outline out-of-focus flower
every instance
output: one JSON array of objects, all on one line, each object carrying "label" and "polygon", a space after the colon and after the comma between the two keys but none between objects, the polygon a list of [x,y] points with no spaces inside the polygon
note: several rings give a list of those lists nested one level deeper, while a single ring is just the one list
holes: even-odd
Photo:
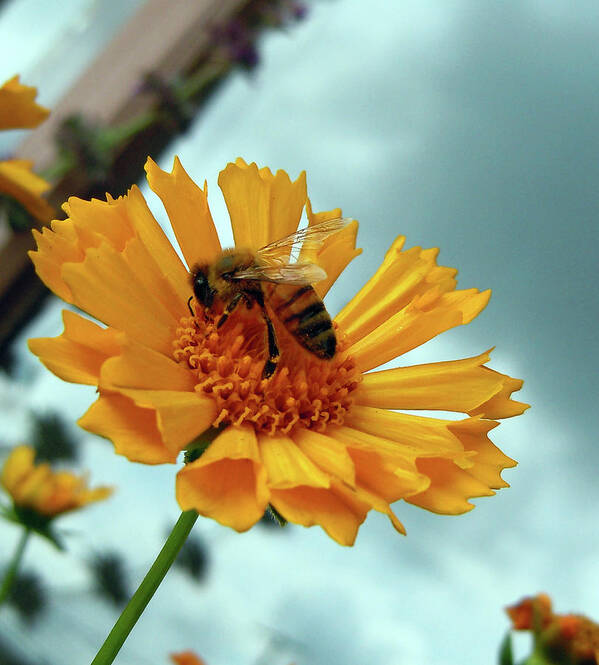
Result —
[{"label": "out-of-focus flower", "polygon": [[38,92],[35,87],[25,86],[19,82],[19,76],[17,75],[5,82],[0,88],[0,130],[25,128],[35,128],[49,116],[49,110],[34,102]]},{"label": "out-of-focus flower", "polygon": [[515,605],[505,609],[512,622],[514,630],[531,630],[534,635],[534,649],[538,656],[536,662],[551,665],[597,665],[599,661],[599,625],[585,616],[573,614],[559,615],[553,613],[551,599],[545,594],[538,594],[537,596],[524,598]]},{"label": "out-of-focus flower", "polygon": [[11,497],[17,512],[31,512],[43,520],[50,520],[62,514],[106,498],[113,492],[109,487],[88,488],[86,479],[65,471],[53,471],[49,465],[44,463],[37,465],[34,462],[35,453],[32,447],[22,445],[15,448],[6,460],[0,475],[0,483]]},{"label": "out-of-focus flower", "polygon": [[[0,205],[6,208],[9,220],[18,215],[15,202],[36,219],[42,222],[48,222],[54,214],[54,210],[42,196],[50,187],[49,183],[32,172],[32,161],[11,159],[0,161]],[[15,76],[0,87],[0,129],[31,128],[35,127],[47,117],[49,111],[34,102],[37,92],[35,88],[23,85],[19,82],[19,77]]]},{"label": "out-of-focus flower", "polygon": [[176,665],[205,665],[205,662],[201,659],[192,651],[185,651],[182,652],[171,654],[170,658],[172,662]]},{"label": "out-of-focus flower", "polygon": [[[322,360],[300,346],[274,311],[270,313],[281,353],[276,372],[269,378],[262,377],[269,355],[264,317],[259,307],[237,307],[223,327],[218,325],[225,305],[218,297],[210,308],[194,301],[193,312],[187,310],[193,294],[189,272],[151,214],[137,186],[126,196],[105,201],[72,199],[64,206],[68,218],[34,234],[39,248],[30,254],[41,279],[58,295],[108,326],[104,328],[71,311],[64,311],[65,332],[58,338],[30,339],[30,348],[50,370],[65,380],[98,386],[100,396],[78,423],[85,429],[113,440],[116,452],[144,464],[172,462],[201,435],[203,448],[192,453],[177,477],[176,497],[184,510],[193,509],[237,530],[247,530],[260,519],[270,504],[282,518],[306,526],[318,524],[338,542],[349,546],[370,509],[387,514],[398,531],[405,533],[389,504],[401,499],[438,513],[460,514],[473,508],[470,498],[495,494],[493,490],[508,486],[499,473],[516,464],[492,443],[487,435],[500,418],[521,414],[528,406],[509,398],[523,383],[487,368],[488,352],[467,359],[370,372],[454,326],[470,322],[487,304],[490,291],[456,290],[455,269],[436,265],[437,249],[403,249],[405,238],[400,235],[371,279],[335,318],[337,348],[332,360]],[[304,206],[311,226],[341,216],[340,209],[313,214],[303,172],[294,183],[283,170],[274,173],[239,159],[220,173],[219,180],[230,213],[236,247],[254,250],[296,231]],[[208,205],[206,191],[194,184],[176,158],[172,174],[163,171],[150,159],[146,166],[150,186],[163,201],[188,268],[212,263],[222,254]],[[358,224],[354,220],[318,246],[303,247],[301,258],[319,265],[328,275],[314,287],[322,299],[345,267],[361,251],[354,248]],[[458,420],[402,414],[397,409],[454,411],[468,416]]]}]

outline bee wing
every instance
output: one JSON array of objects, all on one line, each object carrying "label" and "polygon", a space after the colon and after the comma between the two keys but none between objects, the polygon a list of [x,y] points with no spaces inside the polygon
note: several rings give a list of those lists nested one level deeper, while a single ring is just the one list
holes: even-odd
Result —
[{"label": "bee wing", "polygon": [[326,278],[327,274],[320,266],[312,263],[293,263],[289,264],[282,261],[278,263],[252,266],[244,270],[236,272],[233,279],[245,279],[297,285],[314,284]]},{"label": "bee wing", "polygon": [[294,233],[274,241],[258,250],[257,255],[266,265],[271,265],[281,261],[294,266],[293,260],[301,265],[300,252],[304,251],[313,256],[320,248],[326,239],[343,228],[353,220],[349,218],[338,217],[300,229]]}]

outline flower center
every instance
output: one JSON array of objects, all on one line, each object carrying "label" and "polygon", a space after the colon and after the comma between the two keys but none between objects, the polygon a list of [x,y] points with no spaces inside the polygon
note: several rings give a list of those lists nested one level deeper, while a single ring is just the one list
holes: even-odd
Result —
[{"label": "flower center", "polygon": [[196,391],[210,395],[217,402],[218,412],[213,425],[252,423],[257,431],[268,434],[287,433],[298,425],[321,432],[330,424],[340,425],[352,403],[351,394],[361,380],[361,375],[352,358],[343,351],[346,346],[337,329],[337,350],[332,360],[321,360],[301,346],[282,324],[273,318],[280,354],[280,358],[274,375],[266,380],[262,375],[267,356],[266,327],[257,306],[249,310],[240,305],[220,329],[216,325],[223,310],[217,305],[209,310],[196,305],[196,316],[183,317],[176,332],[174,357],[177,362],[186,364],[197,376]]}]

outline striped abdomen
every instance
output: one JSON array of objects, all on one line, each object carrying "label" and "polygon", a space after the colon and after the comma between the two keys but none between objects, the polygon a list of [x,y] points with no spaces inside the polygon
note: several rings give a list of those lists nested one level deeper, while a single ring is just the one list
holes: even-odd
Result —
[{"label": "striped abdomen", "polygon": [[336,349],[336,339],[331,319],[323,303],[311,285],[302,286],[283,284],[264,284],[263,288],[268,302],[276,316],[303,347],[322,359],[330,359],[334,356]]}]

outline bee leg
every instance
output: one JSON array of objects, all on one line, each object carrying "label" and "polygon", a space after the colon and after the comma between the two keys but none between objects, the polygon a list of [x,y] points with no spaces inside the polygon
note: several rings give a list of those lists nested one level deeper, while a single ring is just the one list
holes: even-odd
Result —
[{"label": "bee leg", "polygon": [[194,296],[190,296],[190,297],[187,302],[187,305],[191,315],[193,318],[195,315],[195,313],[192,308],[190,304],[193,299]]},{"label": "bee leg", "polygon": [[239,292],[234,296],[228,304],[224,312],[217,323],[217,329],[221,327],[225,323],[229,316],[234,310],[237,306],[243,297],[243,293]]},{"label": "bee leg", "polygon": [[262,292],[259,291],[251,295],[260,307],[267,329],[267,336],[269,357],[265,364],[263,371],[263,378],[270,378],[275,372],[280,357],[280,353],[273,324],[266,310],[264,299]]}]

